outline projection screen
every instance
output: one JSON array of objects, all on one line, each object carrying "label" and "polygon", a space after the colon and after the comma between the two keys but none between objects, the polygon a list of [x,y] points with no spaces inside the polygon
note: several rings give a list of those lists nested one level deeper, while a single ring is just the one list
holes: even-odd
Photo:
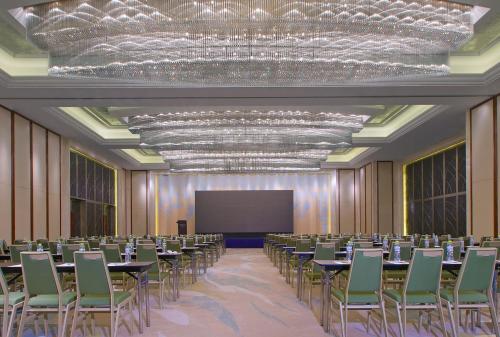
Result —
[{"label": "projection screen", "polygon": [[293,232],[293,190],[232,190],[230,191],[195,191],[195,229],[197,233],[256,233],[279,232]]}]

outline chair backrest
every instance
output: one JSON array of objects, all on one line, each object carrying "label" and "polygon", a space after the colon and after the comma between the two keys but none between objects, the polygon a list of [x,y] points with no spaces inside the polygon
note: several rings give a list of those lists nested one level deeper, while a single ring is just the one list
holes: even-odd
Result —
[{"label": "chair backrest", "polygon": [[430,237],[422,236],[421,236],[419,241],[418,248],[425,248],[425,240],[428,240],[429,244],[429,248],[433,247],[434,246],[434,242],[433,241]]},{"label": "chair backrest", "polygon": [[[334,260],[335,258],[336,244],[334,243],[319,243],[318,245],[317,243],[315,250],[314,259],[319,260]],[[320,272],[321,268],[317,265],[313,263],[313,272]]]},{"label": "chair backrest", "polygon": [[153,262],[153,264],[150,270],[149,271],[148,275],[152,273],[158,273],[159,271],[159,265],[157,252],[155,244],[138,244],[137,247],[136,256],[136,260],[139,262]]},{"label": "chair backrest", "polygon": [[41,239],[37,239],[36,242],[37,246],[39,244],[41,244],[44,249],[48,249],[49,247],[48,240],[44,238],[39,238]]},{"label": "chair backrest", "polygon": [[482,243],[482,247],[493,247],[497,249],[497,259],[500,259],[500,241],[485,241]]},{"label": "chair backrest", "polygon": [[75,270],[77,289],[77,293],[79,297],[89,294],[96,295],[104,295],[113,296],[112,286],[107,266],[107,262],[103,251],[92,251],[90,252],[74,252]]},{"label": "chair backrest", "polygon": [[382,249],[355,249],[349,273],[348,282],[346,288],[346,299],[349,292],[372,292],[381,290],[383,261],[383,253]]},{"label": "chair backrest", "polygon": [[[7,284],[7,282],[1,269],[0,267],[0,295],[8,295],[9,290]],[[4,304],[8,304],[8,301],[5,301],[5,298],[4,300]]]},{"label": "chair backrest", "polygon": [[100,240],[98,239],[89,239],[88,242],[90,248],[89,250],[91,249],[100,248]]},{"label": "chair backrest", "polygon": [[[194,239],[192,238],[186,238],[186,247],[194,247]],[[212,241],[214,240],[209,240]]]},{"label": "chair backrest", "polygon": [[467,251],[460,270],[455,287],[455,292],[471,290],[480,291],[491,291],[491,287],[493,279],[493,274],[495,269],[497,249],[495,248],[469,248]]},{"label": "chair backrest", "polygon": [[59,295],[62,293],[59,281],[51,254],[48,252],[30,252],[26,251],[21,253],[21,261],[24,285],[24,291],[27,296],[42,295]]},{"label": "chair backrest", "polygon": [[57,254],[57,242],[55,241],[49,241],[48,243],[48,247],[51,254]]},{"label": "chair backrest", "polygon": [[19,263],[21,262],[20,253],[22,252],[29,251],[28,246],[25,244],[21,244],[23,245],[11,245],[10,248],[10,252],[11,262],[15,263]]},{"label": "chair backrest", "polygon": [[369,241],[354,241],[353,244],[353,248],[356,249],[360,249],[373,248],[373,242]]},{"label": "chair backrest", "polygon": [[81,241],[74,242],[79,245],[83,243],[86,251],[90,251],[91,250],[90,246],[89,241],[83,240],[79,240]]},{"label": "chair backrest", "polygon": [[177,252],[181,252],[181,245],[179,240],[167,240],[166,242],[166,246],[167,250],[175,251]]},{"label": "chair backrest", "polygon": [[122,262],[122,259],[120,251],[119,246],[118,244],[101,244],[99,247],[103,252],[107,262],[110,263],[117,263]]},{"label": "chair backrest", "polygon": [[127,244],[129,244],[125,241],[123,242],[119,242],[118,244],[120,252],[121,253],[125,253],[125,249]]},{"label": "chair backrest", "polygon": [[287,237],[286,244],[287,246],[292,247],[296,247],[296,243],[297,239],[292,237],[288,238]]},{"label": "chair backrest", "polygon": [[443,249],[427,248],[417,248],[413,253],[407,274],[404,286],[404,293],[409,292],[422,292],[426,291],[431,292],[437,295],[439,289],[441,277],[443,254]]},{"label": "chair backrest", "polygon": [[296,247],[295,251],[298,252],[305,252],[310,251],[310,240],[308,239],[298,239],[296,242]]},{"label": "chair backrest", "polygon": [[64,263],[73,263],[74,261],[74,252],[79,250],[80,245],[75,243],[71,244],[66,244],[62,245],[62,258]]},{"label": "chair backrest", "polygon": [[[457,261],[460,260],[461,256],[461,249],[460,242],[458,241],[451,241],[451,243],[453,246],[453,259]],[[448,245],[448,241],[443,241],[441,244],[441,246],[445,253],[444,253],[446,257],[446,250]]]},{"label": "chair backrest", "polygon": [[[412,257],[412,247],[411,242],[401,241],[399,242],[400,250],[400,259],[405,261],[409,261]],[[389,255],[389,260],[394,260],[394,252],[395,242],[397,241],[392,240]]]}]

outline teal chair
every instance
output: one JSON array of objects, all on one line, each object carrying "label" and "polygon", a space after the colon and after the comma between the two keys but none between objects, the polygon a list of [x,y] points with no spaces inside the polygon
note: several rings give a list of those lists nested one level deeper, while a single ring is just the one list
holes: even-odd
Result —
[{"label": "teal chair", "polygon": [[[384,282],[386,284],[402,284],[406,276],[406,270],[387,270],[383,272]],[[412,257],[412,249],[411,242],[399,241],[400,251],[400,259],[403,261],[410,261]],[[389,260],[391,261],[395,259],[395,242],[398,240],[392,240],[389,250]]]},{"label": "teal chair", "polygon": [[76,243],[72,243],[74,244],[63,244],[62,247],[62,259],[64,263],[73,263],[74,261],[74,252],[79,251],[80,245]]},{"label": "teal chair", "polygon": [[11,245],[10,248],[10,254],[11,262],[14,263],[21,263],[21,258],[20,256],[21,252],[29,251],[28,246],[25,244],[21,244],[23,245]]},{"label": "teal chair", "polygon": [[[308,302],[311,309],[312,307],[312,293],[314,285],[321,285],[321,281],[322,273],[321,268],[316,265],[317,264],[313,264],[309,271],[304,272],[304,284],[305,288],[309,283],[309,289]],[[315,260],[334,260],[336,248],[335,243],[320,243],[316,245],[314,257]]]},{"label": "teal chair", "polygon": [[[29,314],[44,314],[44,321],[46,318],[46,314],[51,312],[57,314],[58,337],[63,337],[65,334],[65,330],[69,313],[74,307],[76,300],[76,292],[63,292],[58,277],[51,254],[48,252],[21,252],[21,259],[22,269],[23,275],[25,300],[19,326],[18,336],[22,336],[24,331],[24,324]],[[48,336],[48,330],[44,333]],[[48,325],[45,323],[46,331]]]},{"label": "teal chair", "polygon": [[459,314],[461,309],[470,310],[479,310],[482,308],[488,308],[493,319],[492,321],[495,335],[500,336],[496,311],[494,304],[492,287],[495,270],[497,252],[496,248],[469,248],[461,267],[454,288],[444,288],[440,290],[440,294],[442,302],[447,308],[451,321],[453,337],[458,337],[458,332]]},{"label": "teal chair", "polygon": [[[114,291],[103,251],[92,251],[90,252],[75,252],[74,255],[77,291],[77,298],[71,330],[71,335],[73,337],[79,317],[79,313],[90,313],[93,321],[93,313],[110,313],[110,337],[116,337],[122,310],[128,307],[130,317],[129,322],[133,321],[132,314],[132,300],[134,296],[134,291]],[[95,335],[94,330],[91,334]]]},{"label": "teal chair", "polygon": [[[339,308],[341,322],[342,336],[347,337],[348,310],[371,310],[379,308],[382,314],[382,318],[385,336],[388,337],[388,329],[382,287],[383,251],[380,249],[355,249],[347,280],[346,286],[342,288],[332,287],[331,292],[331,302],[332,310],[335,305]],[[369,312],[367,326],[367,332],[369,334],[370,316]]]},{"label": "teal chair", "polygon": [[170,273],[167,271],[162,271],[160,268],[160,264],[159,262],[155,244],[138,244],[137,247],[137,262],[154,262],[151,268],[148,272],[148,282],[159,286],[159,303],[160,309],[163,309],[164,295],[168,289],[168,285]]},{"label": "teal chair", "polygon": [[[442,307],[440,303],[440,285],[443,254],[443,250],[431,248],[426,249],[420,248],[414,251],[402,289],[388,289],[384,290],[384,295],[388,303],[394,304],[398,320],[398,324],[401,337],[406,336],[406,330],[407,310],[425,310],[437,310],[440,318],[443,336],[446,337],[446,331]],[[419,329],[421,320],[419,315]]]},{"label": "teal chair", "polygon": [[13,326],[16,316],[17,312],[23,305],[25,296],[23,292],[9,292],[7,282],[1,269],[0,270],[0,305],[3,309],[2,316],[3,317],[2,324],[2,331],[1,329],[2,336],[11,336]]}]

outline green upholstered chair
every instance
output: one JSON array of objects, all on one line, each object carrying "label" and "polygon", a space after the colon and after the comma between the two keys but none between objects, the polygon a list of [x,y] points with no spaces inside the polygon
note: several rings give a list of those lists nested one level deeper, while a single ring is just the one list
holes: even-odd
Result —
[{"label": "green upholstered chair", "polygon": [[36,245],[41,244],[44,250],[50,249],[49,248],[49,244],[47,243],[49,243],[48,239],[44,238],[40,238],[36,240]]},{"label": "green upholstered chair", "polygon": [[76,243],[72,243],[74,244],[63,244],[62,247],[62,259],[64,263],[73,263],[74,261],[74,252],[79,251],[80,245]]},{"label": "green upholstered chair", "polygon": [[57,254],[57,246],[58,242],[56,241],[49,241],[48,244],[48,246],[50,253],[54,255]]},{"label": "green upholstered chair", "polygon": [[[298,239],[297,238],[295,247],[295,252],[306,252],[311,250],[310,245],[310,239]],[[292,255],[289,262],[291,275],[291,284],[292,288],[294,285],[294,281],[295,277],[293,275],[295,271],[296,273],[298,266],[298,260],[297,256]],[[308,267],[308,265],[304,265],[304,269]],[[284,239],[284,242],[286,242],[286,239]]]},{"label": "green upholstered chair", "polygon": [[[389,250],[389,259],[390,261],[394,260],[395,256],[394,248],[395,246],[395,242],[398,241],[400,248],[400,259],[404,261],[410,261],[412,257],[412,249],[411,242],[392,240]],[[406,276],[406,270],[387,270],[383,272],[384,284],[402,284]]]},{"label": "green upholstered chair", "polygon": [[495,241],[489,240],[491,241],[485,241],[482,243],[482,247],[493,247],[497,249],[497,260],[499,260],[500,258],[500,241]]},{"label": "green upholstered chair", "polygon": [[21,260],[20,256],[21,252],[29,251],[28,246],[25,244],[21,244],[23,245],[11,245],[10,248],[10,252],[11,262],[14,263],[19,263],[22,261]]},{"label": "green upholstered chair", "polygon": [[[355,249],[345,288],[332,287],[331,292],[331,300],[332,310],[335,305],[339,308],[341,322],[342,336],[347,337],[347,332],[348,310],[372,310],[378,308],[381,310],[385,336],[388,337],[388,331],[384,300],[382,294],[382,283],[383,251],[380,249]],[[368,314],[367,331],[369,333],[370,318],[370,314]]]},{"label": "green upholstered chair", "polygon": [[431,248],[426,249],[420,248],[415,250],[409,266],[407,275],[402,289],[385,289],[384,293],[387,303],[391,303],[395,305],[400,335],[402,337],[406,336],[406,324],[407,310],[437,310],[440,318],[443,335],[446,337],[446,332],[442,307],[440,303],[440,284],[443,254],[443,250]]},{"label": "green upholstered chair", "polygon": [[[309,271],[304,272],[304,286],[309,285],[309,292],[308,299],[309,305],[312,309],[312,290],[315,285],[321,285],[321,280],[322,274],[321,269],[316,264],[312,264],[312,266]],[[336,248],[335,243],[320,243],[316,245],[314,257],[315,260],[334,260]]]},{"label": "green upholstered chair", "polygon": [[148,273],[148,282],[151,284],[155,284],[159,286],[159,301],[160,309],[163,309],[164,295],[167,292],[170,273],[167,271],[161,271],[155,244],[138,244],[137,247],[137,262],[153,262],[153,266]]},{"label": "green upholstered chair", "polygon": [[[23,275],[25,300],[21,317],[18,336],[23,336],[24,325],[28,315],[33,314],[38,315],[42,313],[45,321],[47,313],[57,313],[57,321],[58,337],[63,337],[65,334],[66,325],[70,310],[74,307],[76,299],[76,293],[72,292],[63,292],[58,277],[51,254],[48,252],[21,252],[21,259],[22,269]],[[46,330],[47,330],[47,324],[45,324]]]},{"label": "green upholstered chair", "polygon": [[23,292],[9,292],[7,282],[1,269],[0,270],[0,305],[2,308],[2,331],[1,329],[2,336],[11,336],[14,321],[15,321],[17,311],[23,306],[25,296]]},{"label": "green upholstered chair", "polygon": [[[452,287],[456,280],[456,274],[452,273],[448,271],[443,271],[442,276],[442,283],[447,285]],[[453,246],[453,259],[458,262],[461,258],[461,249],[459,241],[450,241]],[[448,241],[444,241],[440,244],[444,252],[444,255],[443,259],[446,260],[446,248],[447,250]]]},{"label": "green upholstered chair", "polygon": [[373,248],[373,242],[369,241],[353,241],[353,249],[360,249],[358,248],[364,249]]},{"label": "green upholstered chair", "polygon": [[79,317],[79,313],[90,313],[92,318],[94,313],[99,312],[110,313],[110,337],[116,337],[119,324],[120,313],[128,306],[130,316],[132,316],[132,302],[134,291],[115,291],[113,288],[104,254],[102,251],[92,251],[90,252],[75,252],[74,255],[77,290],[77,298],[74,316],[71,329],[71,336],[73,336]]},{"label": "green upholstered chair", "polygon": [[[100,244],[99,247],[101,251],[103,251],[105,258],[108,263],[122,263],[122,258],[121,253],[118,244]],[[120,272],[111,272],[110,275],[112,282],[119,285],[124,289],[126,289],[127,282],[128,278],[127,274]]]},{"label": "green upholstered chair", "polygon": [[446,306],[450,317],[453,337],[458,337],[459,313],[461,309],[472,310],[479,310],[482,308],[488,308],[493,319],[494,332],[496,336],[500,336],[496,311],[493,300],[493,294],[492,285],[495,268],[497,252],[496,248],[469,248],[461,267],[454,288],[445,288],[440,290],[440,294],[442,301]]},{"label": "green upholstered chair", "polygon": [[89,239],[88,242],[90,250],[92,250],[99,249],[101,242],[99,239]]}]

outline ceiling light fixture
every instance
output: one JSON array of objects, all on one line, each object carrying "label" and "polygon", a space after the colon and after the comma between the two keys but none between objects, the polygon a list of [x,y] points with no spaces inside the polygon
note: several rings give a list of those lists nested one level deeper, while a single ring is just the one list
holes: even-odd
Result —
[{"label": "ceiling light fixture", "polygon": [[320,161],[325,160],[332,150],[350,146],[352,142],[352,134],[360,131],[369,116],[329,112],[311,113],[307,111],[261,111],[257,110],[235,111],[221,111],[182,112],[135,116],[129,118],[128,125],[130,132],[140,135],[140,141],[148,147],[157,150],[170,165],[171,170],[178,172],[235,172],[320,170]]},{"label": "ceiling light fixture", "polygon": [[28,38],[41,48],[49,52],[50,62],[49,75],[62,77],[117,79],[165,84],[171,86],[248,86],[329,85],[338,83],[400,79],[446,74],[450,71],[447,64],[449,52],[457,49],[472,36],[471,6],[440,0],[253,0],[62,0],[25,8]]}]

